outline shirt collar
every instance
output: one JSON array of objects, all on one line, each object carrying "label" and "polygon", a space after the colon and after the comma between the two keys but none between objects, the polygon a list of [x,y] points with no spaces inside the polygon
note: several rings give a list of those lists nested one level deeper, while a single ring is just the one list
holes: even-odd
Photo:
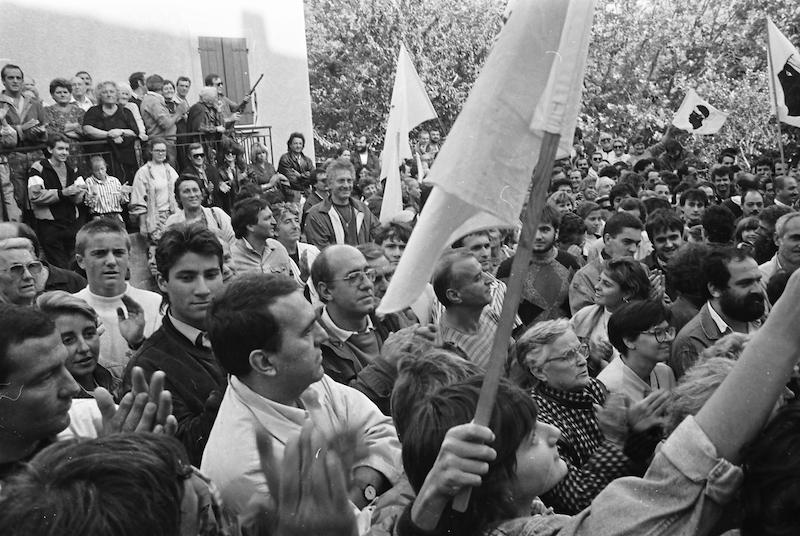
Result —
[{"label": "shirt collar", "polygon": [[184,336],[190,341],[194,344],[198,336],[204,332],[177,319],[172,315],[171,310],[167,312],[170,321],[178,332]]},{"label": "shirt collar", "polygon": [[709,313],[712,320],[713,320],[720,332],[724,334],[732,330],[714,308],[712,304],[709,301],[708,305]]},{"label": "shirt collar", "polygon": [[[321,315],[321,320],[328,329],[329,333],[341,341],[346,341],[349,337],[358,333],[358,332],[346,330],[336,325],[329,315],[326,307],[323,307]],[[368,315],[367,320],[367,326],[366,331],[374,330],[374,327],[371,319]]]}]

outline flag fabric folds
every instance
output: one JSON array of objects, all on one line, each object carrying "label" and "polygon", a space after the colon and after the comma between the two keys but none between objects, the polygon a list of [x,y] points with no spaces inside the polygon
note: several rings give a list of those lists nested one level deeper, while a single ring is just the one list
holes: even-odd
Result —
[{"label": "flag fabric folds", "polygon": [[383,200],[381,208],[380,221],[384,223],[389,221],[403,210],[399,168],[403,159],[412,157],[408,139],[409,131],[421,123],[438,117],[429,99],[424,86],[415,69],[405,45],[401,43],[400,51],[398,57],[394,84],[382,155],[381,170],[381,178],[386,178]]},{"label": "flag fabric folds", "polygon": [[717,133],[726,121],[728,114],[717,109],[699,96],[694,89],[689,89],[681,105],[674,115],[672,124],[676,127],[698,135],[708,135]]},{"label": "flag fabric folds", "polygon": [[793,44],[784,36],[772,21],[768,18],[768,42],[769,80],[771,95],[775,97],[771,101],[771,111],[777,115],[778,120],[793,126],[800,127],[800,54]]},{"label": "flag fabric folds", "polygon": [[545,131],[560,134],[559,157],[567,156],[570,152],[580,101],[595,0],[536,0],[516,3],[443,147],[440,151],[427,178],[434,186],[378,311],[384,313],[404,309],[419,296],[432,274],[437,260],[446,247],[463,235],[483,228],[516,226],[526,197]]}]

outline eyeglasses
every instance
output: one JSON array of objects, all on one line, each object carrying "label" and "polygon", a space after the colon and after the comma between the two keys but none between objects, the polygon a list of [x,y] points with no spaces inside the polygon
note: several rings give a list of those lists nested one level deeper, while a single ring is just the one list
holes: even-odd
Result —
[{"label": "eyeglasses", "polygon": [[611,140],[611,138],[603,138],[598,141],[602,142],[610,142]]},{"label": "eyeglasses", "polygon": [[558,355],[548,359],[542,364],[545,364],[554,361],[565,361],[574,364],[579,363],[581,359],[586,359],[589,355],[590,350],[588,344],[583,343],[574,347],[573,347]]},{"label": "eyeglasses", "polygon": [[645,334],[653,335],[658,343],[662,343],[667,342],[674,340],[676,333],[676,329],[671,326],[664,328],[656,328],[643,332]]},{"label": "eyeglasses", "polygon": [[621,149],[625,147],[622,145],[615,145],[612,147],[616,149],[618,148]]},{"label": "eyeglasses", "polygon": [[216,86],[223,86],[224,84],[223,82],[219,82],[214,85]]},{"label": "eyeglasses", "polygon": [[197,153],[195,154],[191,154],[192,158],[202,158],[206,155],[203,153]]},{"label": "eyeglasses", "polygon": [[16,278],[22,278],[27,270],[32,276],[36,276],[42,273],[43,265],[40,261],[32,261],[26,264],[19,263],[11,265],[7,268],[4,271],[9,273]]},{"label": "eyeglasses", "polygon": [[328,282],[339,281],[344,281],[351,285],[358,285],[364,282],[365,278],[374,283],[378,275],[376,270],[373,268],[365,268],[367,269],[352,272],[342,278],[336,279],[332,279]]},{"label": "eyeglasses", "polygon": [[593,156],[592,161],[597,162],[599,162],[603,159],[599,157],[594,157]]}]

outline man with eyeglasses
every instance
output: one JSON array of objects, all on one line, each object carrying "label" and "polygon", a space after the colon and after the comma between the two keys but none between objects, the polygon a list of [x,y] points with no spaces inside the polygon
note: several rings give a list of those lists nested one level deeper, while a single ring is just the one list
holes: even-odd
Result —
[{"label": "man with eyeglasses", "polygon": [[[41,278],[43,271],[43,264],[33,255],[33,247],[30,241],[24,238],[7,238],[0,241],[0,302],[6,302],[16,305],[31,306],[37,294],[37,278]],[[40,281],[41,286],[44,287],[44,281]]]},{"label": "man with eyeglasses", "polygon": [[375,268],[369,266],[363,254],[354,247],[346,245],[332,245],[322,251],[311,266],[311,277],[323,306],[320,311],[319,322],[330,338],[322,344],[323,366],[327,374],[336,381],[350,385],[363,370],[378,359],[382,345],[388,334],[386,328],[377,322],[373,314],[376,306],[374,289],[378,274]]},{"label": "man with eyeglasses", "polygon": [[600,373],[597,378],[603,383],[610,392],[624,394],[633,404],[642,401],[653,392],[671,390],[676,384],[675,374],[665,362],[669,359],[672,343],[675,338],[675,328],[669,325],[670,315],[669,311],[662,303],[650,300],[625,303],[612,314],[608,322],[608,333],[610,342],[620,353],[619,358],[613,360]]}]

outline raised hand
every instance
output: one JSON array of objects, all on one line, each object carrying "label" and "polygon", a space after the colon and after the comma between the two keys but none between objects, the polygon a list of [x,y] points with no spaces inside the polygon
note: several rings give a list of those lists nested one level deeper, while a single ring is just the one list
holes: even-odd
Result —
[{"label": "raised hand", "polygon": [[117,308],[118,323],[120,332],[122,336],[128,343],[132,347],[136,347],[141,344],[144,339],[144,332],[146,323],[143,309],[134,299],[127,295],[123,295],[121,299],[127,310],[128,315],[126,319],[123,308]]},{"label": "raised hand", "polygon": [[165,374],[161,371],[154,372],[149,386],[145,378],[143,370],[139,367],[134,367],[132,371],[132,390],[123,397],[118,407],[110,394],[105,388],[98,388],[93,392],[102,417],[102,422],[96,426],[99,437],[122,432],[146,432],[165,433],[173,435],[177,429],[177,421],[172,414],[172,402],[171,393],[164,389]]},{"label": "raised hand", "polygon": [[628,420],[630,428],[636,432],[643,432],[655,426],[659,426],[663,425],[665,418],[664,413],[666,409],[666,404],[670,401],[671,393],[667,390],[655,390],[641,401],[631,405],[628,409]]}]

